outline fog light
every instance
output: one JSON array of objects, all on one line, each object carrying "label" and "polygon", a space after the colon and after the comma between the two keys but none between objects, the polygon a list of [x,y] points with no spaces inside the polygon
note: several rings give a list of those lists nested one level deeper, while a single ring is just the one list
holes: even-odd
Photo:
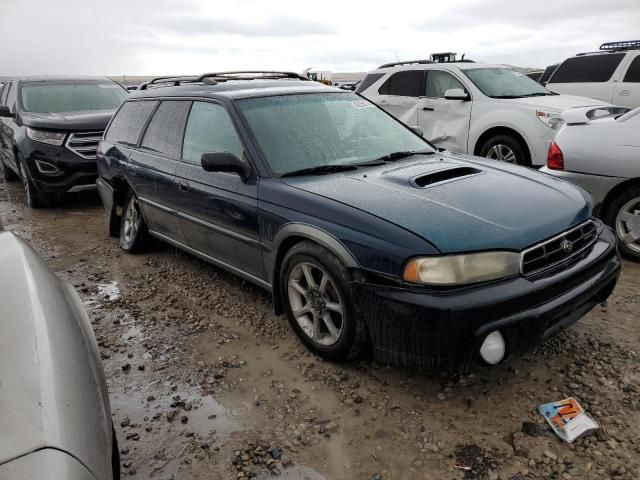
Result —
[{"label": "fog light", "polygon": [[38,170],[42,173],[45,174],[55,174],[60,172],[60,170],[54,165],[48,162],[37,160],[35,161]]},{"label": "fog light", "polygon": [[503,335],[498,331],[494,331],[486,337],[480,349],[480,355],[485,362],[491,365],[495,365],[502,361],[505,355],[506,349],[505,341]]}]

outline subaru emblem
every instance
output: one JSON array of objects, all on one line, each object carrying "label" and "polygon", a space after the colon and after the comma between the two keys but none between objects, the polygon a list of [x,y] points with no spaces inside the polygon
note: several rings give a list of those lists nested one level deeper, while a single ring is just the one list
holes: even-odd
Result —
[{"label": "subaru emblem", "polygon": [[573,243],[570,241],[565,239],[562,243],[562,248],[565,253],[570,254],[573,250]]}]

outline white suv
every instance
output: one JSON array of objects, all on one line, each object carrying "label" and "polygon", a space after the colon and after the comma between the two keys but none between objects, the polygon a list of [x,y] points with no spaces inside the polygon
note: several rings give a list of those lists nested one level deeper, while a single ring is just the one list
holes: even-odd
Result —
[{"label": "white suv", "polygon": [[599,52],[579,54],[566,60],[556,69],[546,85],[548,89],[560,93],[581,95],[632,108],[640,107],[640,40],[635,41],[615,42],[601,44]]},{"label": "white suv", "polygon": [[436,145],[454,152],[478,155],[527,166],[540,166],[546,162],[548,149],[556,131],[563,123],[559,114],[565,109],[574,107],[606,105],[591,99],[554,94],[523,74],[503,66],[475,63],[469,60],[447,63],[435,63],[425,60],[387,64],[369,73],[362,82],[357,91],[411,127],[416,126],[421,128],[425,137]]}]

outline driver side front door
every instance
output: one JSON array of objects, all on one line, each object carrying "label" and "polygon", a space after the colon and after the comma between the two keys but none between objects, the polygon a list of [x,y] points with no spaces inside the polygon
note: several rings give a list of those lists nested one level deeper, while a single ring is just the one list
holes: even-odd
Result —
[{"label": "driver side front door", "polygon": [[472,106],[472,101],[456,100],[448,100],[444,98],[447,90],[454,89],[461,89],[466,92],[470,92],[459,79],[449,72],[442,70],[428,70],[424,95],[421,99],[417,114],[418,118],[418,125],[422,128],[425,138],[437,146],[458,153],[467,153],[467,149]]}]

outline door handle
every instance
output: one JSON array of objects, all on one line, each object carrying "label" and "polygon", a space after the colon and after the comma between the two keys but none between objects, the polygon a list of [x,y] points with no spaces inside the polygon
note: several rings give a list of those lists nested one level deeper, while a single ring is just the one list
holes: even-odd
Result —
[{"label": "door handle", "polygon": [[190,187],[189,183],[180,181],[178,183],[178,187],[180,191],[188,192],[190,191]]},{"label": "door handle", "polygon": [[129,164],[128,167],[129,174],[133,176],[137,176],[138,174],[139,167],[135,165]]},{"label": "door handle", "polygon": [[422,110],[427,111],[435,111],[433,107],[422,107]]},{"label": "door handle", "polygon": [[619,94],[621,96],[628,96],[630,95],[630,91],[625,89],[626,90],[621,90]]}]

